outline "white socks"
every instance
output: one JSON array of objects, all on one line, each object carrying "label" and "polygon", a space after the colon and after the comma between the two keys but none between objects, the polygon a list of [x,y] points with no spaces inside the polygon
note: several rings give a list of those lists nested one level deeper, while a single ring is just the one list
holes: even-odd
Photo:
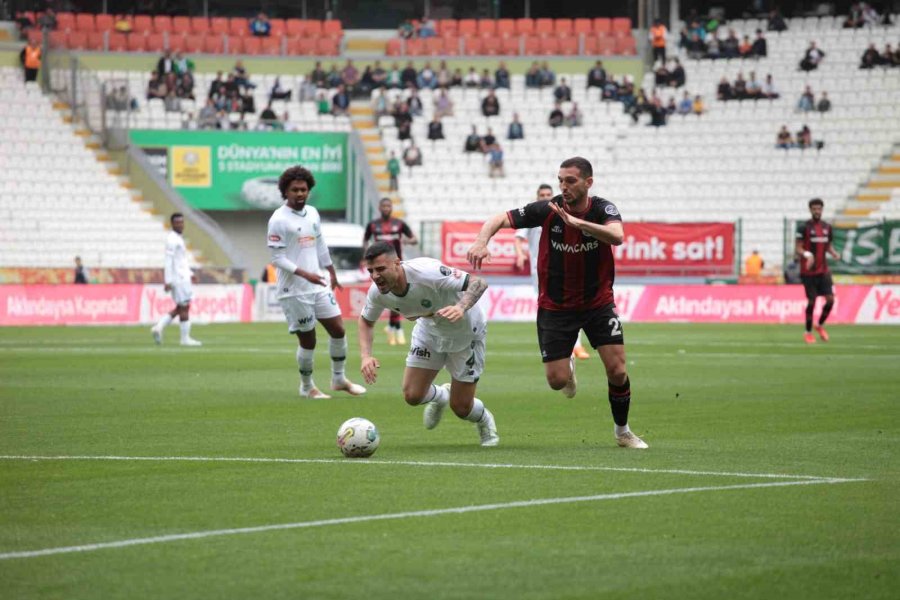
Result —
[{"label": "white socks", "polygon": [[615,425],[615,434],[616,436],[620,436],[630,432],[630,428],[627,424],[623,426]]},{"label": "white socks", "polygon": [[296,353],[296,357],[299,369],[301,380],[301,385],[304,390],[310,390],[314,385],[312,377],[314,361],[314,350],[310,349],[309,350],[298,346]]},{"label": "white socks", "polygon": [[420,405],[435,402],[439,404],[445,404],[449,403],[450,393],[446,388],[432,384],[426,395],[419,403]]},{"label": "white socks", "polygon": [[347,350],[347,339],[344,337],[339,339],[329,338],[329,352],[331,357],[332,369],[332,384],[342,384],[345,379],[345,365]]},{"label": "white socks", "polygon": [[180,324],[181,340],[184,341],[190,338],[191,323],[188,319],[187,321],[181,321]]},{"label": "white socks", "polygon": [[469,414],[464,417],[465,420],[476,423],[480,422],[485,412],[485,408],[481,400],[476,397],[473,402],[473,406]]},{"label": "white socks", "polygon": [[164,329],[167,326],[173,321],[173,317],[169,313],[165,313],[158,322],[156,326],[157,329],[160,330]]}]

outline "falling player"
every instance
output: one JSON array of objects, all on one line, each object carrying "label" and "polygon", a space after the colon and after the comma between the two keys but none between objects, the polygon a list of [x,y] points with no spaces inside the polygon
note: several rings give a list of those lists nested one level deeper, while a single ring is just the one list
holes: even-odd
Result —
[{"label": "falling player", "polygon": [[804,339],[807,344],[812,344],[816,341],[812,332],[813,326],[813,315],[817,297],[824,296],[826,301],[823,307],[815,329],[822,341],[827,342],[829,337],[824,325],[833,307],[834,299],[832,278],[826,258],[827,254],[838,260],[840,256],[832,246],[832,227],[821,218],[825,203],[819,198],[814,198],[808,202],[811,218],[799,225],[796,234],[795,255],[801,267],[801,277],[808,303],[805,314],[805,330]]},{"label": "falling player", "polygon": [[191,326],[189,314],[192,297],[192,283],[194,278],[189,262],[186,246],[183,238],[184,218],[182,213],[173,213],[170,218],[170,222],[172,229],[167,236],[165,250],[164,275],[165,291],[170,292],[175,303],[174,309],[168,313],[164,314],[157,324],[150,329],[156,343],[161,344],[163,340],[164,329],[178,317],[179,321],[181,338],[180,342],[182,346],[202,346],[201,342],[190,337]]}]

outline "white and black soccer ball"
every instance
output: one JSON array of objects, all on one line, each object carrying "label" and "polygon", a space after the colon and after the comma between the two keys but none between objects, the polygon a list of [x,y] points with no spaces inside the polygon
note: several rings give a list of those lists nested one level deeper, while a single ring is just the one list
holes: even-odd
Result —
[{"label": "white and black soccer ball", "polygon": [[352,458],[363,458],[370,457],[377,449],[380,443],[380,435],[376,426],[370,421],[364,418],[354,417],[344,422],[339,428],[337,435],[337,445],[344,456]]}]

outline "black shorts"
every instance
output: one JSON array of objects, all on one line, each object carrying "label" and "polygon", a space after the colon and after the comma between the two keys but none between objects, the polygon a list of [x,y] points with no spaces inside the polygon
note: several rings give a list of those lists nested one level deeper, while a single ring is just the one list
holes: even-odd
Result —
[{"label": "black shorts", "polygon": [[624,341],[621,321],[612,303],[601,308],[578,311],[554,311],[538,308],[537,321],[538,339],[543,363],[570,357],[574,348],[580,330],[584,330],[592,348],[607,345],[623,345]]},{"label": "black shorts", "polygon": [[803,284],[807,299],[814,299],[819,296],[833,295],[833,285],[831,273],[825,273],[818,275],[811,275],[801,276],[801,280]]}]

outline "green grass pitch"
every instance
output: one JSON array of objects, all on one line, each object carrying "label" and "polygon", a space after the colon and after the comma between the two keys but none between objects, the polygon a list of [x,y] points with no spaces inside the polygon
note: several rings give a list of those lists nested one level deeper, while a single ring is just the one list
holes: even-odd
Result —
[{"label": "green grass pitch", "polygon": [[[380,380],[365,397],[302,402],[298,397],[294,341],[280,324],[197,326],[193,332],[205,347],[181,349],[173,326],[163,347],[154,347],[147,327],[0,329],[0,598],[166,598],[567,599],[898,598],[900,570],[900,329],[833,326],[830,344],[803,345],[800,326],[627,325],[625,329],[633,394],[631,425],[651,446],[646,452],[616,448],[599,358],[578,363],[579,395],[570,401],[546,387],[532,324],[490,324],[486,370],[477,393],[496,416],[502,444],[481,449],[475,428],[447,413],[439,428],[425,431],[420,409],[406,406],[399,391],[406,348],[387,346],[379,328],[374,352],[381,360]],[[372,460],[343,460],[335,446],[336,427],[351,416],[363,416],[378,424],[383,442]],[[315,380],[327,388],[329,367],[324,333],[320,328]],[[355,327],[349,325],[349,374],[359,382]],[[266,460],[175,460],[193,457]]]}]

